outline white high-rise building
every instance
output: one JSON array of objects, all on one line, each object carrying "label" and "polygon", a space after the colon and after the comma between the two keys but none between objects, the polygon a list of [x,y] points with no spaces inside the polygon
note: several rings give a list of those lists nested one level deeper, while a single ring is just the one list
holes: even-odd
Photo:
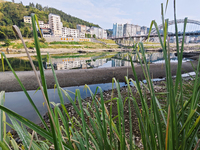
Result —
[{"label": "white high-rise building", "polygon": [[79,32],[79,38],[85,38],[85,33],[83,32]]},{"label": "white high-rise building", "polygon": [[125,24],[124,25],[123,32],[123,36],[126,37],[132,36],[132,25],[127,23]]},{"label": "white high-rise building", "polygon": [[62,37],[70,37],[70,28],[64,27],[62,29]]},{"label": "white high-rise building", "polygon": [[103,29],[102,30],[102,39],[107,39],[107,31]]},{"label": "white high-rise building", "polygon": [[53,14],[50,13],[48,17],[49,21],[49,25],[52,31],[53,35],[53,36],[60,37],[62,36],[62,23],[60,17],[60,16]]},{"label": "white high-rise building", "polygon": [[132,36],[135,36],[137,31],[136,26],[132,24],[131,25],[131,30]]},{"label": "white high-rise building", "polygon": [[79,30],[77,29],[70,29],[70,36],[75,38],[79,38]]},{"label": "white high-rise building", "polygon": [[97,37],[95,38],[102,39],[107,39],[107,34],[106,30],[96,27],[91,27],[90,31],[91,35],[95,35]]},{"label": "white high-rise building", "polygon": [[142,28],[141,27],[137,25],[131,24],[126,23],[125,25],[124,23],[123,32],[123,36],[126,37],[138,35],[141,35],[141,29],[144,29]]},{"label": "white high-rise building", "polygon": [[62,37],[66,37],[81,38],[85,38],[85,33],[83,32],[81,32],[77,29],[72,29],[65,27],[63,27],[62,30]]},{"label": "white high-rise building", "polygon": [[40,28],[44,28],[44,21],[38,21]]}]

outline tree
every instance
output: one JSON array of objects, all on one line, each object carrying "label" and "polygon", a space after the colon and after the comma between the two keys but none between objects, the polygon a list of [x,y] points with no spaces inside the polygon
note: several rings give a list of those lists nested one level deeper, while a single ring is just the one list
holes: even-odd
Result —
[{"label": "tree", "polygon": [[91,38],[91,34],[85,34],[86,39],[87,38]]},{"label": "tree", "polygon": [[7,39],[4,41],[4,45],[8,47],[9,47],[11,43],[9,39]]},{"label": "tree", "polygon": [[30,28],[29,27],[25,27],[24,30],[24,36],[28,38],[31,32]]},{"label": "tree", "polygon": [[93,38],[96,38],[96,36],[97,35],[93,34]]},{"label": "tree", "polygon": [[35,8],[35,7],[34,3],[29,3],[29,6]]}]

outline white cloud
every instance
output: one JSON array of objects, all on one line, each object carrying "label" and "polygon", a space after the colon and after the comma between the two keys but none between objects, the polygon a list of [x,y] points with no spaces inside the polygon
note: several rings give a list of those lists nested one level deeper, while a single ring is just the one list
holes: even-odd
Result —
[{"label": "white cloud", "polygon": [[[112,25],[112,23],[119,22],[123,23],[127,23],[127,22],[131,23],[132,19],[131,18],[127,19],[119,16],[127,16],[128,14],[124,11],[117,7],[106,7],[98,5],[93,5],[95,4],[88,6],[82,6],[82,8],[81,9],[71,8],[64,8],[63,6],[63,11],[67,11],[67,13],[72,14],[72,15],[80,18],[87,21],[95,20],[92,22],[98,24],[101,26],[104,28],[108,28],[108,26],[102,26],[104,24],[110,24],[111,27]],[[74,1],[78,1],[80,0],[76,0]]]}]

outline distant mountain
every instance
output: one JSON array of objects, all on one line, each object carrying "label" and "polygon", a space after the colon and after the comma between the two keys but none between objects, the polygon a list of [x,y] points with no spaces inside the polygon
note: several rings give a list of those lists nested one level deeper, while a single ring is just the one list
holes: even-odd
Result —
[{"label": "distant mountain", "polygon": [[[30,31],[30,25],[23,22],[23,17],[25,16],[29,16],[32,14],[30,13],[35,13],[37,15],[38,19],[44,21],[46,24],[48,21],[48,17],[49,13],[51,13],[59,15],[61,18],[62,23],[63,21],[63,26],[66,27],[72,28],[76,28],[76,24],[82,24],[82,25],[99,27],[99,25],[94,24],[72,16],[63,12],[63,11],[55,9],[56,8],[46,7],[42,7],[42,5],[38,4],[34,5],[36,4],[31,3],[27,6],[25,6],[21,3],[5,2],[0,2],[0,31],[4,32],[9,38],[14,38],[15,36],[12,30],[12,25],[17,25],[21,30],[23,35],[28,37],[32,36]],[[0,34],[0,38],[5,38],[4,35]]]}]

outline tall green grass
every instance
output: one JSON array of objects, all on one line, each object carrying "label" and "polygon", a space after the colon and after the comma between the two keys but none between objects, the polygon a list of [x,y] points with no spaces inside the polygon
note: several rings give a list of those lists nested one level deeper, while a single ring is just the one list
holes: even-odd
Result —
[{"label": "tall green grass", "polygon": [[[38,86],[42,92],[45,103],[48,109],[48,113],[50,121],[50,129],[46,124],[31,98],[9,63],[4,53],[2,54],[4,57],[26,95],[45,127],[44,129],[23,117],[3,106],[5,92],[0,93],[0,116],[4,111],[8,116],[12,123],[11,127],[17,132],[22,141],[24,149],[54,149],[58,150],[63,149],[78,149],[82,150],[87,149],[104,150],[118,149],[122,150],[129,149],[137,149],[133,138],[131,116],[131,105],[134,105],[139,125],[142,142],[145,150],[154,150],[158,149],[173,150],[186,150],[193,149],[198,147],[200,122],[200,118],[198,110],[200,95],[200,79],[199,75],[200,59],[199,60],[195,79],[191,97],[185,100],[183,90],[183,82],[181,76],[182,55],[184,46],[184,39],[179,52],[178,37],[176,36],[177,42],[178,64],[175,81],[172,79],[169,52],[168,34],[168,20],[164,20],[164,12],[162,7],[162,14],[163,22],[164,38],[162,41],[156,21],[151,22],[150,31],[154,25],[157,30],[159,37],[161,46],[163,49],[165,61],[167,97],[166,100],[166,106],[162,107],[156,96],[150,74],[149,67],[145,57],[145,53],[143,43],[138,43],[134,48],[139,59],[147,82],[147,86],[145,86],[138,80],[132,60],[131,65],[135,80],[124,77],[127,83],[128,93],[128,97],[123,99],[120,90],[120,85],[114,77],[112,81],[114,87],[115,84],[118,95],[105,102],[102,89],[98,86],[94,94],[86,84],[85,87],[91,93],[92,102],[86,102],[81,98],[80,91],[76,89],[75,96],[75,101],[70,97],[69,92],[62,89],[59,85],[54,68],[51,64],[52,72],[54,77],[58,94],[60,99],[60,105],[49,101],[48,96],[47,87],[42,62],[42,58],[40,52],[40,47],[35,24],[33,23],[33,30],[38,62],[40,70],[41,83],[36,72],[36,78],[38,82]],[[0,146],[4,149],[9,149],[9,143],[15,150],[19,149],[12,137],[7,138],[3,124],[6,121],[1,118],[0,123]],[[128,100],[129,110],[129,118],[130,130],[128,138],[125,133],[124,104]],[[68,98],[76,113],[76,116],[71,116],[65,106],[62,93]],[[142,108],[141,110],[131,89],[130,82],[135,85],[141,100]],[[31,63],[32,61],[27,50],[26,45],[23,40],[19,29],[14,25],[14,30],[21,39]],[[150,92],[151,102],[149,107],[143,88],[144,86]],[[116,102],[118,115],[112,116],[114,102]],[[39,134],[49,142],[42,141],[37,138]],[[37,22],[37,17],[32,13],[32,22]],[[31,135],[24,126],[26,126],[33,130]],[[186,30],[187,17],[184,24],[184,35]],[[100,97],[96,96],[98,89],[100,92]],[[105,103],[111,103],[110,107],[106,107]],[[178,35],[177,24],[175,23],[176,30],[176,34]],[[142,60],[140,56],[139,50],[142,54]],[[32,66],[35,73],[34,64]],[[53,104],[54,109],[50,108]],[[176,12],[175,14],[175,21],[176,22]],[[113,120],[117,120],[116,124]],[[131,61],[131,55],[129,55]],[[21,125],[17,122],[21,122]]]}]

